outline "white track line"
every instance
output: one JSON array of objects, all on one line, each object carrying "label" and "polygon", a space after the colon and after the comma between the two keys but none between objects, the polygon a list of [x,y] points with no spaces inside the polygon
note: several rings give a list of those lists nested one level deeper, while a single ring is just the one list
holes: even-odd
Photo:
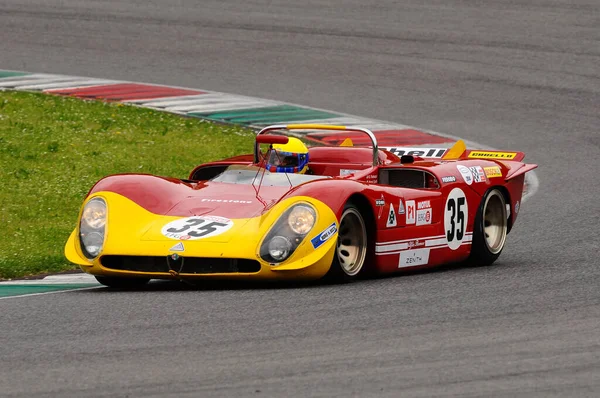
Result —
[{"label": "white track line", "polygon": [[31,293],[20,295],[8,296],[0,297],[0,300],[7,299],[18,298],[36,296],[52,294],[58,293],[62,293],[76,291],[81,291],[85,290],[98,289],[103,287],[100,284],[99,286],[83,287],[81,288],[69,289],[53,291],[49,292]]}]

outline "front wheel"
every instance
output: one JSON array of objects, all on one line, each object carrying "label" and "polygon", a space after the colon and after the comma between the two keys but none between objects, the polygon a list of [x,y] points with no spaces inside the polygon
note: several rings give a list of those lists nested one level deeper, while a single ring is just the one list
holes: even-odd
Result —
[{"label": "front wheel", "polygon": [[499,256],[504,247],[506,241],[508,221],[506,202],[503,194],[497,189],[491,189],[485,195],[478,209],[473,230],[473,238],[471,252],[469,259],[467,260],[470,265],[479,266],[491,265]]},{"label": "front wheel", "polygon": [[347,204],[341,216],[335,254],[327,278],[335,282],[348,282],[357,279],[363,269],[367,257],[368,245],[367,228],[363,217],[357,207],[352,204]]},{"label": "front wheel", "polygon": [[146,285],[150,280],[146,278],[135,278],[115,277],[99,276],[95,276],[96,280],[100,283],[108,287],[122,289],[138,289]]}]

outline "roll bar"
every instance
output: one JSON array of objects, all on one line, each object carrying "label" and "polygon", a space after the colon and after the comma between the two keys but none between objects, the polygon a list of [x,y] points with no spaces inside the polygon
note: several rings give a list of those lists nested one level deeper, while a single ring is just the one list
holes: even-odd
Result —
[{"label": "roll bar", "polygon": [[[373,166],[377,166],[379,162],[378,153],[378,146],[376,137],[371,130],[365,128],[334,125],[314,124],[289,124],[287,125],[271,125],[264,128],[259,131],[257,137],[270,131],[279,130],[305,130],[309,129],[320,130],[329,130],[346,131],[361,132],[368,135],[373,145]],[[259,163],[260,143],[255,141],[254,156],[254,163]]]}]

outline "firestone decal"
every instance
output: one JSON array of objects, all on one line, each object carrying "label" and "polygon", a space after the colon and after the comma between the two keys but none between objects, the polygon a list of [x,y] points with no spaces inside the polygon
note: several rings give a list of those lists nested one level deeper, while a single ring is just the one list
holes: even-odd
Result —
[{"label": "firestone decal", "polygon": [[333,236],[334,236],[337,231],[337,227],[335,222],[319,234],[310,240],[314,249],[316,249],[319,247]]},{"label": "firestone decal", "polygon": [[238,200],[218,199],[214,199],[204,198],[200,201],[203,202],[208,202],[227,203],[231,203],[248,204],[252,203],[252,201],[244,200]]},{"label": "firestone decal", "polygon": [[183,240],[194,240],[207,238],[219,235],[230,229],[234,225],[233,221],[225,217],[211,216],[192,216],[194,217],[181,218],[168,223],[161,230],[161,234],[170,239]]}]

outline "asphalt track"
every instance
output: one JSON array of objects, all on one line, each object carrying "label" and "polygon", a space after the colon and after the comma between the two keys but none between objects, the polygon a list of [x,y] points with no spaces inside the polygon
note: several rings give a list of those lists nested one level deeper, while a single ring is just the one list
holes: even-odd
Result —
[{"label": "asphalt track", "polygon": [[0,396],[472,396],[599,396],[600,392],[600,270],[598,256],[600,125],[600,5],[597,0],[413,1],[245,1],[165,1],[3,0],[0,4],[0,68],[132,80],[202,88],[265,97],[403,123],[452,134],[500,148],[525,150],[528,160],[539,164],[540,191],[522,207],[520,218],[497,265],[479,269],[451,269],[368,281],[346,286],[284,287],[276,289],[227,288],[191,290],[159,285],[152,291],[127,293],[92,290],[0,300]]}]

